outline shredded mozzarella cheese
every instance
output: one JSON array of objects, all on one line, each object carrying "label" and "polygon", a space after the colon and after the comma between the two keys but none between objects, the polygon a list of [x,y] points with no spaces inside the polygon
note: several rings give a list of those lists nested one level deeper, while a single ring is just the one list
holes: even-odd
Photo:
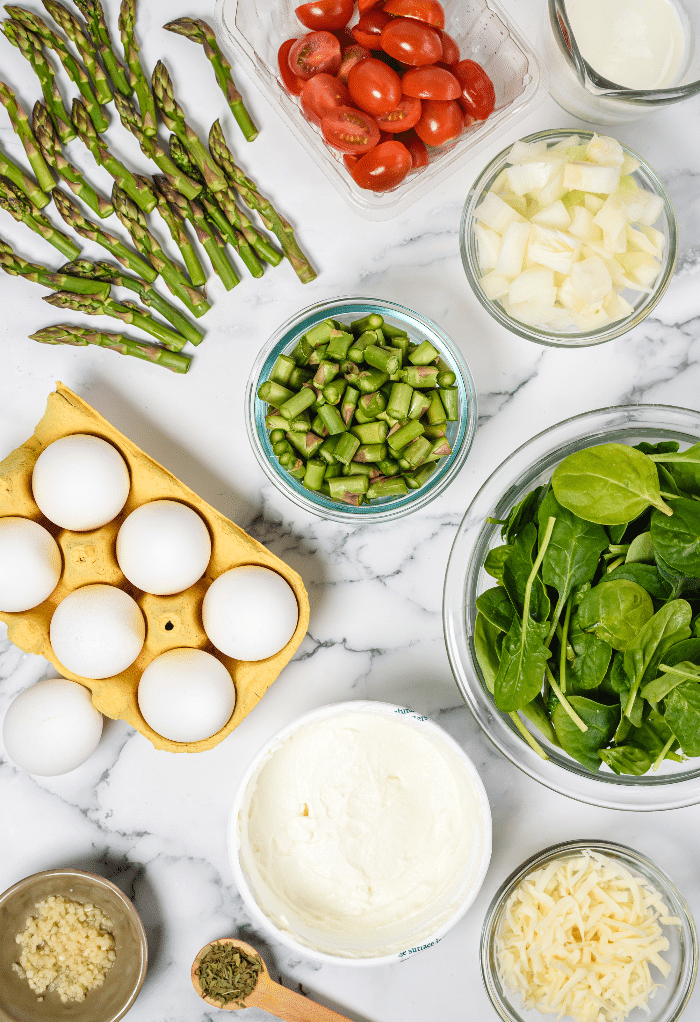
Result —
[{"label": "shredded mozzarella cheese", "polygon": [[520,993],[525,1007],[583,1022],[622,1022],[636,1006],[644,1008],[658,986],[648,968],[653,965],[667,979],[671,967],[660,955],[670,947],[661,925],[682,925],[679,919],[670,915],[661,895],[646,878],[634,876],[619,862],[589,849],[569,858],[557,859],[526,877],[508,899],[495,943],[498,974],[503,985],[513,993]]}]

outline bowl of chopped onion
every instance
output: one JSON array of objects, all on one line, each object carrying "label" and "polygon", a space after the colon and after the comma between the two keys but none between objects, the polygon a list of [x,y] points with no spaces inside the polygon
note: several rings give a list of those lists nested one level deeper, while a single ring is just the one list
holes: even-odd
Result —
[{"label": "bowl of chopped onion", "polygon": [[585,131],[548,130],[532,134],[503,150],[484,170],[471,188],[464,207],[460,229],[460,248],[466,276],[478,300],[500,324],[520,336],[549,346],[576,347],[602,343],[621,335],[641,323],[663,297],[673,274],[677,252],[676,219],[668,193],[658,176],[638,154],[612,138]]},{"label": "bowl of chopped onion", "polygon": [[697,936],[690,909],[672,879],[643,854],[628,847],[605,841],[576,840],[554,845],[531,857],[506,879],[495,895],[485,917],[481,943],[481,969],[486,990],[497,1015],[505,1022],[533,1022],[554,1017],[582,1022],[638,1022],[675,1022],[686,1008],[695,982],[698,959]]}]

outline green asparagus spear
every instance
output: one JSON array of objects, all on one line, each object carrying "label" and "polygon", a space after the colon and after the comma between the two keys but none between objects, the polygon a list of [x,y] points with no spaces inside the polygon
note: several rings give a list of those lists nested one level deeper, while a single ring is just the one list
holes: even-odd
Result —
[{"label": "green asparagus spear", "polygon": [[179,192],[188,198],[193,198],[201,192],[202,185],[190,177],[173,162],[157,138],[146,136],[141,128],[141,121],[139,115],[131,102],[120,94],[115,93],[115,103],[123,125],[128,130],[132,133],[137,140],[144,154],[156,163],[162,172]]},{"label": "green asparagus spear", "polygon": [[28,176],[0,150],[0,175],[8,179],[25,193],[31,202],[38,208],[44,208],[50,201],[50,196],[39,187],[36,181]]},{"label": "green asparagus spear", "polygon": [[124,192],[115,185],[112,194],[112,199],[115,211],[122,223],[130,233],[136,247],[151,263],[153,267],[163,278],[169,289],[185,303],[194,316],[199,317],[210,309],[210,305],[199,291],[192,287],[183,270],[170,260],[163,251],[157,240],[147,228],[145,219],[137,207]]},{"label": "green asparagus spear", "polygon": [[152,78],[154,96],[163,121],[167,128],[177,136],[189,152],[200,171],[207,186],[215,192],[227,188],[226,179],[221,171],[212,160],[205,147],[194,131],[187,123],[182,109],[175,100],[173,85],[169,74],[163,62],[159,61],[154,70]]},{"label": "green asparagus spear", "polygon": [[26,154],[41,189],[46,192],[52,191],[56,185],[50,170],[33,134],[26,113],[18,102],[13,90],[4,82],[0,81],[0,100],[7,110],[14,130],[22,142]]},{"label": "green asparagus spear", "polygon": [[104,15],[100,0],[75,0],[76,5],[86,20],[92,37],[97,44],[100,56],[114,85],[123,95],[128,96],[132,94],[132,89],[125,69],[114,52],[110,34]]},{"label": "green asparagus spear", "polygon": [[9,42],[18,48],[22,54],[30,63],[39,79],[46,104],[52,116],[61,141],[65,143],[75,138],[76,134],[56,83],[54,69],[43,52],[39,38],[15,21],[2,22],[2,30]]},{"label": "green asparagus spear", "polygon": [[231,66],[219,47],[215,33],[204,20],[184,17],[164,25],[165,29],[184,36],[194,42],[200,43],[203,47],[206,55],[213,65],[218,83],[241,130],[247,141],[252,142],[258,135],[258,130],[251,119],[231,75]]},{"label": "green asparagus spear", "polygon": [[76,47],[95,86],[95,94],[99,103],[104,105],[112,101],[112,92],[106,75],[99,61],[97,51],[91,39],[89,39],[79,21],[57,0],[42,0],[43,5]]},{"label": "green asparagus spear", "polygon": [[70,259],[76,259],[81,250],[70,238],[54,228],[48,218],[32,205],[22,191],[10,182],[0,179],[0,207],[11,214],[16,221],[21,222],[40,235]]},{"label": "green asparagus spear", "polygon": [[138,178],[112,154],[95,130],[84,104],[80,100],[74,99],[72,111],[73,123],[81,140],[91,152],[97,163],[105,169],[112,176],[119,187],[146,213],[155,208],[156,202],[154,191],[148,182]]},{"label": "green asparagus spear", "polygon": [[[99,227],[93,222],[84,217],[76,204],[60,189],[56,189],[54,193],[54,200],[57,208],[64,221],[83,237],[96,243],[111,252],[120,263],[151,283],[157,278],[158,272],[147,262],[123,244],[118,238]],[[77,258],[75,254],[68,258]]]},{"label": "green asparagus spear", "polygon": [[0,238],[0,265],[4,271],[11,275],[22,276],[31,281],[42,285],[54,291],[60,290],[69,291],[80,294],[95,294],[103,298],[109,297],[110,291],[110,284],[106,282],[91,280],[73,276],[62,272],[57,273],[40,264],[29,262],[16,254],[8,244]]},{"label": "green asparagus spear", "polygon": [[287,257],[302,283],[310,282],[316,275],[307,258],[299,247],[290,224],[283,217],[279,215],[270,202],[259,191],[255,183],[247,177],[237,165],[226,143],[219,121],[213,123],[209,138],[209,142],[212,156],[226,175],[227,179],[248,206],[259,213],[266,228],[276,235]]},{"label": "green asparagus spear", "polygon": [[125,55],[131,75],[131,83],[139,105],[142,130],[146,136],[155,136],[157,132],[157,118],[155,105],[148,80],[143,71],[139,57],[139,47],[135,35],[136,7],[136,0],[122,0],[119,21],[120,33]]},{"label": "green asparagus spear", "polygon": [[52,121],[46,108],[38,101],[33,110],[33,127],[35,136],[42,153],[47,162],[63,179],[71,190],[77,195],[101,218],[106,218],[114,212],[110,202],[97,192],[85,180],[81,172],[66,160],[62,153],[61,146]]},{"label": "green asparagus spear", "polygon": [[194,345],[199,345],[205,335],[180,312],[158,293],[152,285],[138,278],[124,274],[111,264],[103,261],[92,262],[83,259],[67,263],[61,268],[61,272],[91,280],[105,281],[112,285],[129,289],[137,294],[143,304],[157,311]]},{"label": "green asparagus spear", "polygon": [[142,311],[132,302],[118,302],[110,298],[103,299],[93,295],[79,295],[65,291],[60,291],[48,296],[44,296],[44,300],[53,306],[62,309],[67,309],[89,315],[104,315],[119,319],[152,335],[170,350],[179,351],[186,342],[186,338],[162,324],[149,313]]},{"label": "green asparagus spear", "polygon": [[107,130],[109,123],[94,93],[86,70],[73,56],[62,39],[48,27],[38,15],[15,5],[5,5],[5,9],[17,23],[27,31],[32,32],[45,45],[53,49],[58,55],[68,75],[80,91],[96,131],[103,132]]},{"label": "green asparagus spear", "polygon": [[102,331],[92,331],[87,328],[66,324],[43,328],[29,337],[41,343],[85,346],[92,344],[104,347],[122,354],[150,361],[178,373],[187,373],[191,360],[189,356],[173,352],[155,345],[140,342],[119,334]]},{"label": "green asparagus spear", "polygon": [[176,207],[171,207],[159,190],[157,194],[158,202],[156,208],[165,222],[170,232],[172,238],[180,250],[192,284],[196,287],[203,286],[206,282],[206,275],[202,267],[195,249],[184,228],[184,221]]}]

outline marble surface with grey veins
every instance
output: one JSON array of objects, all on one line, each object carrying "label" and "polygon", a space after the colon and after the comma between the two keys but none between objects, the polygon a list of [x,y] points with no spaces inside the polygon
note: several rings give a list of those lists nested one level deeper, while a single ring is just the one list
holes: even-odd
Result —
[{"label": "marble surface with grey veins", "polygon": [[[39,300],[43,290],[21,279],[0,275],[0,458],[30,436],[56,380],[62,380],[172,472],[302,573],[313,605],[309,632],[296,657],[241,726],[212,752],[189,757],[159,752],[122,722],[107,721],[99,750],[83,767],[57,779],[27,776],[0,754],[0,891],[31,872],[68,865],[91,869],[112,879],[132,896],[149,935],[150,966],[142,994],[128,1016],[129,1022],[202,1022],[218,1016],[197,999],[190,986],[189,968],[196,951],[212,938],[238,933],[260,949],[274,977],[358,1022],[488,1022],[495,1017],[482,988],[477,961],[482,920],[491,897],[507,874],[528,855],[567,837],[621,840],[646,853],[671,874],[700,918],[700,806],[661,814],[623,813],[576,804],[528,779],[498,753],[471,720],[451,675],[442,637],[441,604],[445,566],[458,524],[475,492],[494,468],[525,440],[567,416],[608,405],[653,401],[700,409],[700,99],[693,100],[615,130],[618,137],[646,156],[670,190],[678,214],[680,247],[676,277],[653,315],[631,334],[601,346],[572,351],[547,349],[510,335],[494,323],[471,295],[460,264],[457,229],[465,194],[484,163],[506,144],[539,128],[583,126],[549,100],[396,220],[376,224],[361,219],[347,207],[241,70],[237,77],[262,132],[253,146],[237,145],[241,164],[256,176],[298,227],[299,237],[320,271],[317,281],[302,288],[287,265],[244,282],[229,295],[212,282],[213,310],[206,319],[207,337],[187,378],[98,349],[44,347],[27,340],[27,333],[58,320],[54,311]],[[280,726],[315,706],[358,697],[410,705],[441,723],[471,754],[484,780],[493,809],[494,851],[483,889],[470,911],[439,944],[394,966],[362,969],[322,966],[289,951],[253,928],[232,880],[226,845],[227,821],[234,791],[251,756]],[[452,336],[471,366],[478,392],[480,426],[467,464],[451,488],[424,510],[389,526],[341,527],[301,512],[267,483],[248,444],[243,417],[244,386],[257,351],[281,321],[314,302],[345,294],[377,296],[406,304],[435,320]],[[161,0],[141,0],[139,17],[144,63],[165,57],[198,129],[226,110],[208,67],[190,42],[160,30],[163,22],[194,10]],[[48,673],[47,662],[19,651],[0,637],[0,718],[15,695]],[[15,86],[27,109],[38,97],[37,85],[20,54],[0,38],[2,77]],[[27,257],[61,265],[42,241],[2,213],[0,231]],[[541,12],[541,0],[501,0],[502,5],[534,44]],[[117,125],[108,134],[134,167],[148,169],[135,143]],[[19,149],[4,112],[0,111],[0,142],[10,156]],[[700,1018],[700,990],[688,1007],[687,1019]],[[214,0],[199,0],[198,13],[213,17]],[[108,188],[106,173],[93,167],[92,179]],[[229,137],[236,138],[228,110],[222,118]],[[245,1017],[257,1021],[269,1016],[252,1008]],[[76,141],[69,151],[88,168]],[[118,4],[105,0],[114,23]],[[85,255],[102,254],[86,242]],[[90,321],[112,330],[111,320]]]}]

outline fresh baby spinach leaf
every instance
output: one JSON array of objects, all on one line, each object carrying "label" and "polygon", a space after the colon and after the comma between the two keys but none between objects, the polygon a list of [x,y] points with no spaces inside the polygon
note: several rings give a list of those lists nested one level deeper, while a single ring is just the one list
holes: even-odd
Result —
[{"label": "fresh baby spinach leaf", "polygon": [[487,590],[476,599],[476,610],[500,631],[508,631],[515,617],[515,611],[504,588],[499,586]]},{"label": "fresh baby spinach leaf", "polygon": [[500,660],[497,644],[498,637],[500,633],[498,629],[485,618],[483,614],[477,614],[473,639],[475,655],[482,672],[486,686],[489,692],[493,693],[495,678],[499,668]]},{"label": "fresh baby spinach leaf", "polygon": [[632,711],[633,702],[639,688],[655,677],[658,667],[665,653],[676,643],[690,637],[691,608],[687,601],[678,599],[665,604],[641,629],[626,647],[624,654],[624,670],[630,680],[630,693],[624,709],[625,714],[629,717]]},{"label": "fresh baby spinach leaf", "polygon": [[632,580],[619,579],[593,588],[580,604],[577,615],[578,626],[585,631],[590,631],[617,650],[624,650],[632,639],[642,627],[654,614],[653,602],[647,591]]},{"label": "fresh baby spinach leaf", "polygon": [[636,563],[641,563],[654,564],[654,546],[650,532],[643,532],[638,535],[631,541],[625,557],[625,564]]},{"label": "fresh baby spinach leaf", "polygon": [[484,570],[502,584],[503,578],[503,568],[506,561],[512,552],[513,548],[511,545],[501,545],[490,550],[485,559],[484,566]]},{"label": "fresh baby spinach leaf", "polygon": [[566,671],[567,691],[590,690],[600,686],[608,670],[613,651],[611,645],[594,634],[586,632],[580,627],[576,614],[570,625],[569,640],[575,655],[573,662],[568,665]]},{"label": "fresh baby spinach leaf", "polygon": [[544,699],[540,693],[530,703],[524,706],[520,712],[532,723],[533,723],[549,742],[557,746],[560,744],[546,710]]},{"label": "fresh baby spinach leaf", "polygon": [[643,747],[632,742],[606,749],[601,749],[599,753],[600,757],[616,774],[643,775],[650,769],[653,760],[649,752]]},{"label": "fresh baby spinach leaf", "polygon": [[656,551],[670,567],[689,576],[700,577],[700,503],[683,497],[673,501],[673,514],[670,518],[658,512],[652,513],[651,526],[651,535]]},{"label": "fresh baby spinach leaf", "polygon": [[674,689],[666,698],[663,716],[667,724],[679,742],[684,753],[689,756],[700,756],[700,683],[687,681]]},{"label": "fresh baby spinach leaf", "polygon": [[[503,573],[503,584],[512,604],[522,616],[528,582],[534,561],[534,552],[537,541],[537,528],[531,521],[516,538],[511,554],[505,562]],[[550,614],[550,602],[541,579],[537,575],[532,583],[529,612],[532,618],[539,622],[545,621]]]},{"label": "fresh baby spinach leaf", "polygon": [[522,709],[535,698],[542,688],[545,665],[551,653],[544,644],[548,631],[547,624],[531,620],[522,623],[516,618],[505,636],[499,668],[494,684],[494,697],[497,708],[509,712]]},{"label": "fresh baby spinach leaf", "polygon": [[640,693],[643,698],[655,705],[667,696],[676,687],[686,681],[700,681],[700,667],[688,662],[683,661],[673,666],[661,663],[658,668],[662,673],[655,679],[644,686]]},{"label": "fresh baby spinach leaf", "polygon": [[560,704],[556,706],[552,715],[552,722],[562,748],[576,760],[593,772],[597,771],[601,764],[600,751],[610,740],[616,729],[620,716],[619,706],[604,705],[582,696],[572,696],[568,701],[587,726],[587,731],[581,732]]},{"label": "fresh baby spinach leaf", "polygon": [[627,563],[604,575],[600,581],[599,585],[620,579],[627,579],[636,583],[646,590],[653,599],[662,600],[669,599],[673,587],[661,576],[656,566],[640,563]]},{"label": "fresh baby spinach leaf", "polygon": [[501,537],[506,540],[506,544],[512,544],[525,527],[532,522],[536,522],[539,505],[546,490],[547,486],[539,486],[531,491],[516,505],[512,508],[501,531]]}]

